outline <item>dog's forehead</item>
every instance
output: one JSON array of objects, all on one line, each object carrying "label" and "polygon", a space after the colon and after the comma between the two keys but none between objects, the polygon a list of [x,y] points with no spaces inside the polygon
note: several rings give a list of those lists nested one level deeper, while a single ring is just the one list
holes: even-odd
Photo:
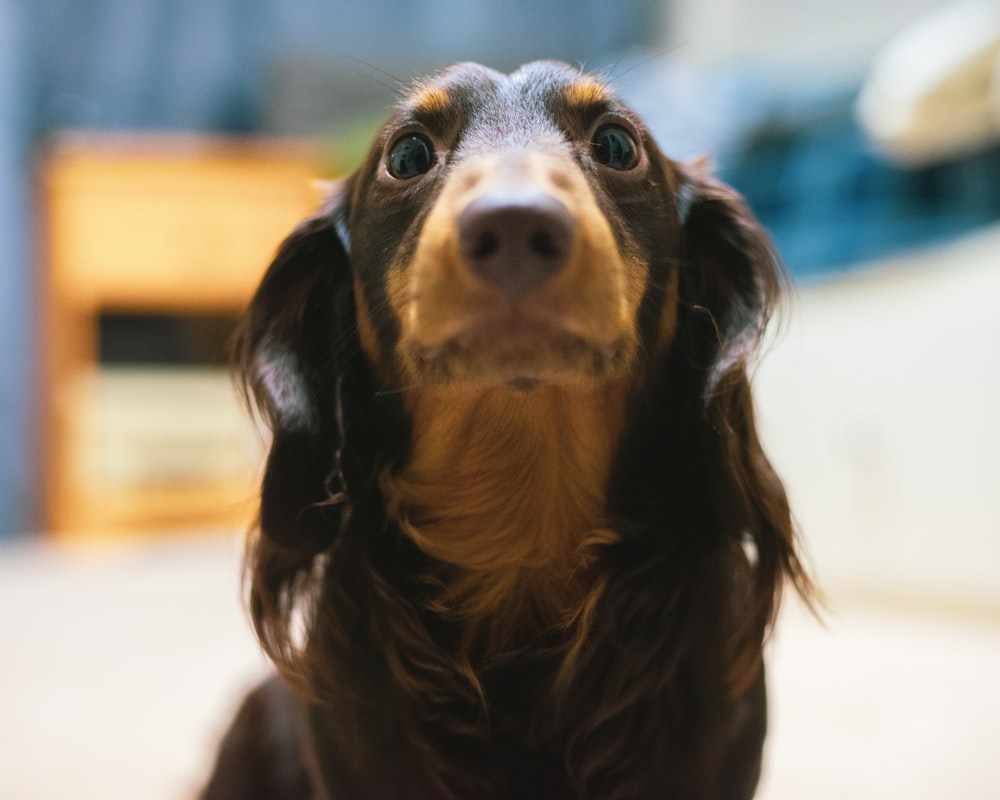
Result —
[{"label": "dog's forehead", "polygon": [[455,120],[474,138],[478,134],[493,141],[509,135],[519,136],[559,131],[567,118],[596,115],[613,105],[620,104],[612,91],[601,80],[559,62],[540,61],[527,64],[508,75],[475,63],[458,64],[416,85],[399,107],[403,116],[421,121]]}]

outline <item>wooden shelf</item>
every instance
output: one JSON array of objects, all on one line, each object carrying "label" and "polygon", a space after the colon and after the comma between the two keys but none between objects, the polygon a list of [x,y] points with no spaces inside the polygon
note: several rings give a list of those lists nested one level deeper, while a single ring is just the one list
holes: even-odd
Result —
[{"label": "wooden shelf", "polygon": [[79,388],[92,383],[97,370],[97,323],[101,312],[156,313],[236,312],[246,304],[279,242],[319,200],[313,182],[326,171],[316,149],[305,142],[215,138],[179,135],[120,134],[111,136],[71,135],[56,140],[44,156],[41,175],[43,275],[39,314],[44,342],[41,505],[46,529],[60,534],[133,531],[245,524],[251,514],[255,464],[248,463],[244,474],[193,475],[189,482],[178,476],[159,485],[121,486],[85,466],[94,462],[85,450],[103,446],[96,396]]}]

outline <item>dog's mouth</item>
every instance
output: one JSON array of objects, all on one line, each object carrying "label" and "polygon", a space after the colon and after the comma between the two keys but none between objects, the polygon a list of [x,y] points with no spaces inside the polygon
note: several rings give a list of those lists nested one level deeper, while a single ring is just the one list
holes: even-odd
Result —
[{"label": "dog's mouth", "polygon": [[628,337],[623,336],[605,341],[593,339],[553,321],[542,321],[513,313],[500,318],[478,322],[435,344],[412,343],[408,348],[410,369],[418,380],[432,384],[458,384],[507,385],[515,390],[527,391],[542,383],[569,383],[610,379],[626,371],[633,355],[633,346]]}]

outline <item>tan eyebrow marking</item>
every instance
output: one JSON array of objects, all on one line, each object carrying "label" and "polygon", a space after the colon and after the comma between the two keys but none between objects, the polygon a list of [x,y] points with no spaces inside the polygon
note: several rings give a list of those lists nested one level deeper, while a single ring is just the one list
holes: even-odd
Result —
[{"label": "tan eyebrow marking", "polygon": [[447,91],[437,87],[429,87],[417,91],[412,99],[413,108],[416,113],[420,114],[437,115],[442,114],[450,108],[451,100]]},{"label": "tan eyebrow marking", "polygon": [[595,80],[587,79],[566,86],[563,91],[566,101],[572,106],[587,108],[597,105],[606,103],[610,97],[607,87]]}]

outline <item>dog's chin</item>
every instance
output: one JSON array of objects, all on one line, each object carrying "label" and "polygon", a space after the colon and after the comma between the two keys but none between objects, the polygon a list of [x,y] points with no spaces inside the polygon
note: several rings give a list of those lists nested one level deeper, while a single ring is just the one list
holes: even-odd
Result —
[{"label": "dog's chin", "polygon": [[627,373],[634,351],[633,343],[626,337],[608,341],[593,340],[564,331],[538,330],[528,326],[518,330],[486,328],[464,332],[434,346],[415,342],[405,346],[411,379],[420,384],[437,387],[488,387],[505,386],[516,392],[530,392],[541,385],[593,384],[613,380]]}]

